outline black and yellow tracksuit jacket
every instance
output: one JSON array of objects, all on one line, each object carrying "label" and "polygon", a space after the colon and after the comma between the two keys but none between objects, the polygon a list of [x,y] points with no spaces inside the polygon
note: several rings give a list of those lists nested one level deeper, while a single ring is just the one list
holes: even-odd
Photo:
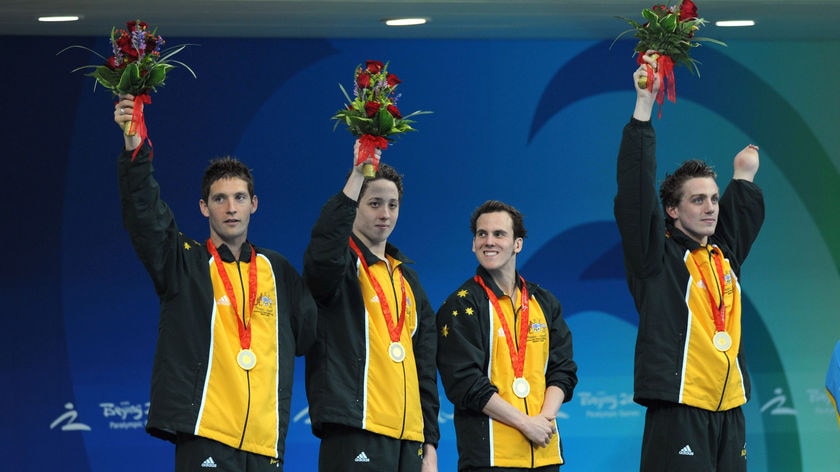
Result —
[{"label": "black and yellow tracksuit jacket", "polygon": [[[715,234],[710,237],[708,246],[701,246],[665,220],[656,188],[655,133],[651,123],[632,119],[624,128],[618,159],[617,172],[618,189],[614,204],[615,217],[621,234],[628,284],[640,317],[635,354],[635,401],[646,406],[661,402],[677,403],[712,411],[724,411],[743,405],[750,397],[750,383],[741,346],[741,290],[738,279],[741,267],[764,221],[764,204],[762,192],[753,182],[732,179],[719,201],[719,215]],[[714,249],[725,256],[723,297],[726,305],[726,329],[733,339],[732,347],[726,352],[719,352],[711,342],[716,330],[706,283],[713,286],[711,292],[716,304],[720,301],[720,289],[711,253]]]},{"label": "black and yellow tracksuit jacket", "polygon": [[[305,253],[303,275],[318,305],[319,317],[317,343],[306,357],[306,378],[310,417],[314,435],[321,437],[333,425],[342,425],[397,439],[437,445],[439,438],[438,414],[439,406],[435,360],[436,342],[433,310],[414,270],[408,267],[409,260],[389,243],[385,251],[394,272],[389,271],[385,262],[374,256],[358,238],[351,236],[358,204],[341,192],[327,200],[312,231],[310,243]],[[405,361],[397,363],[391,360],[387,352],[391,341],[377,296],[357,255],[349,245],[349,237],[353,238],[383,290],[395,324],[402,304],[400,270],[404,278],[407,298],[404,324],[399,340],[406,350]]]},{"label": "black and yellow tracksuit jacket", "polygon": [[177,433],[187,433],[215,440],[231,447],[282,460],[288,424],[295,355],[303,355],[314,342],[317,316],[315,304],[293,266],[282,255],[272,251],[256,247],[258,275],[255,307],[250,319],[252,335],[251,347],[258,360],[253,370],[245,371],[237,365],[236,356],[240,349],[237,316],[241,317],[247,308],[249,294],[248,271],[252,264],[250,243],[244,243],[238,263],[226,245],[219,246],[218,251],[233,285],[239,314],[234,313],[211,256],[204,244],[180,234],[171,210],[161,199],[150,158],[150,150],[145,143],[132,163],[131,152],[123,152],[118,159],[119,182],[123,220],[137,254],[151,276],[160,301],[159,332],[153,367],[150,406],[146,428],[149,433],[174,442]]},{"label": "black and yellow tracksuit jacket", "polygon": [[[555,434],[547,448],[536,447],[517,429],[489,418],[482,411],[494,393],[530,417],[540,413],[547,387],[556,386],[563,390],[566,402],[572,398],[577,379],[570,331],[562,316],[560,303],[553,294],[537,285],[526,281],[529,298],[529,325],[523,374],[530,386],[530,393],[524,400],[513,393],[512,386],[515,377],[508,344],[498,317],[486,292],[474,279],[470,278],[448,297],[437,313],[438,343],[437,363],[447,397],[454,405],[454,420],[459,458],[458,469],[494,467],[533,468],[564,463],[560,436]],[[477,273],[496,295],[510,331],[518,346],[520,323],[520,286],[512,299],[501,291],[484,268],[478,266]]]}]

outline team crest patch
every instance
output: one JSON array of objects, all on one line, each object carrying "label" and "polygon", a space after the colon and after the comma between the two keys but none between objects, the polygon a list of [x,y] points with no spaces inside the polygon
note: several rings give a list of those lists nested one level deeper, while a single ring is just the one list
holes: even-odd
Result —
[{"label": "team crest patch", "polygon": [[254,313],[262,316],[266,316],[270,317],[274,315],[276,311],[275,308],[276,303],[274,299],[267,293],[258,294],[254,309]]}]

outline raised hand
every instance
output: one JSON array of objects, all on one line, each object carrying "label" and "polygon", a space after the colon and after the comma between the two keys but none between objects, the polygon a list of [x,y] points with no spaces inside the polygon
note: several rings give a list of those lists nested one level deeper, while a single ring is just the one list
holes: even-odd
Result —
[{"label": "raised hand", "polygon": [[734,179],[745,180],[752,182],[759,168],[759,147],[752,144],[750,144],[737,153],[733,161],[734,172],[733,177]]}]

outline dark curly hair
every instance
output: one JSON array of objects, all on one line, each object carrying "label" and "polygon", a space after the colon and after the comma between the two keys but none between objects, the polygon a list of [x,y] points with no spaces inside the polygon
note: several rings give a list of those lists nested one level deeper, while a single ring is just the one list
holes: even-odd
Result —
[{"label": "dark curly hair", "polygon": [[402,180],[403,176],[397,172],[397,170],[388,164],[380,163],[373,179],[365,179],[360,191],[359,201],[364,194],[369,183],[376,180],[383,179],[391,181],[395,184],[398,191],[398,198],[400,202],[403,195],[403,184]]}]

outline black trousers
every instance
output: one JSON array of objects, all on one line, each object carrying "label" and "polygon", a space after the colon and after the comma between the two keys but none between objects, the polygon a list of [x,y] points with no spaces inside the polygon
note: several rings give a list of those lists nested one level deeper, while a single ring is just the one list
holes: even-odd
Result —
[{"label": "black trousers", "polygon": [[743,472],[747,471],[745,420],[741,407],[730,410],[717,412],[676,404],[665,404],[647,407],[641,458],[641,472]]},{"label": "black trousers", "polygon": [[550,465],[537,468],[515,468],[499,467],[477,468],[473,468],[465,469],[461,472],[559,472],[560,468],[560,465]]},{"label": "black trousers", "polygon": [[422,463],[422,443],[413,441],[402,440],[372,433],[364,430],[338,425],[327,425],[321,441],[319,455],[319,472],[360,472],[364,471],[379,472],[420,472]]},{"label": "black trousers", "polygon": [[234,448],[213,440],[185,433],[178,433],[176,440],[175,463],[175,472],[206,472],[210,470],[217,472],[283,472],[283,460],[249,452]]}]

